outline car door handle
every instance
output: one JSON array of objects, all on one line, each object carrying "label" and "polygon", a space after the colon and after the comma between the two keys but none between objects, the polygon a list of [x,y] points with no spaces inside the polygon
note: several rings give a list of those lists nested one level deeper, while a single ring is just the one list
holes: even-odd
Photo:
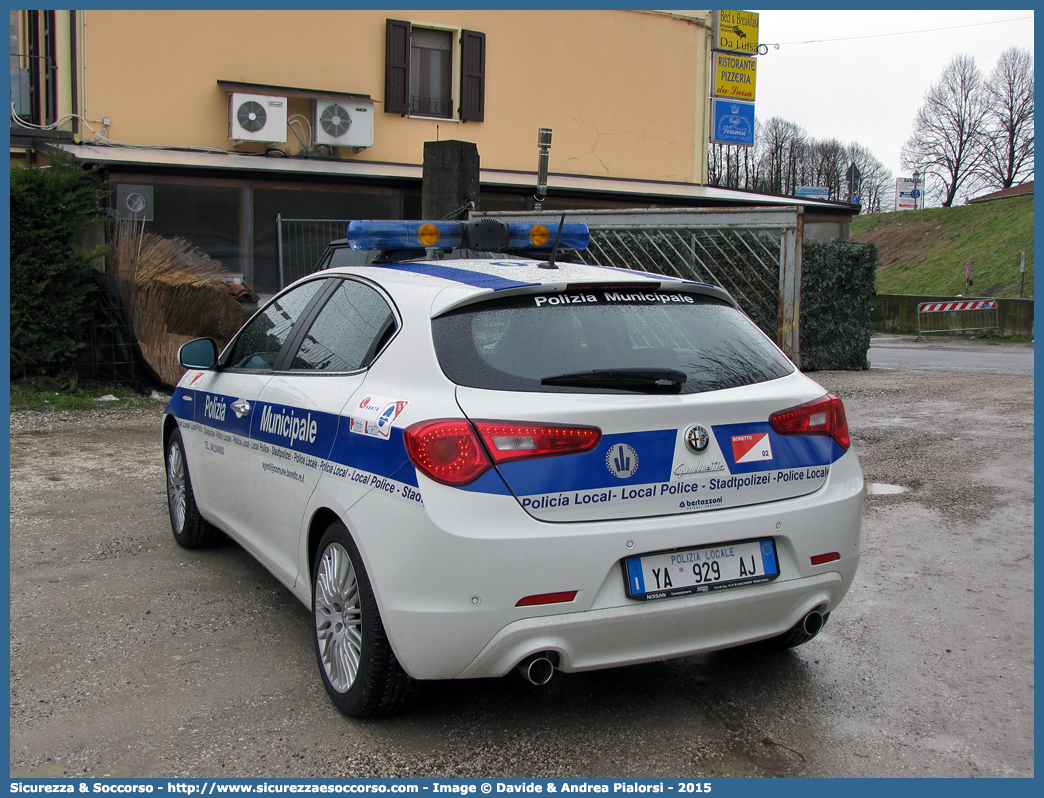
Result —
[{"label": "car door handle", "polygon": [[249,413],[251,406],[249,402],[243,399],[238,399],[230,404],[232,409],[240,419]]}]

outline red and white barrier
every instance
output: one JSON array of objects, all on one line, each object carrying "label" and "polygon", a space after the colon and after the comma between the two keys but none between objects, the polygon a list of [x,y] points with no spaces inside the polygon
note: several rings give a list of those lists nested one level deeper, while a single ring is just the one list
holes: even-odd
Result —
[{"label": "red and white barrier", "polygon": [[967,310],[978,310],[997,309],[997,304],[996,300],[970,300],[972,301],[950,302],[936,302],[920,303],[918,306],[918,312],[958,311]]}]

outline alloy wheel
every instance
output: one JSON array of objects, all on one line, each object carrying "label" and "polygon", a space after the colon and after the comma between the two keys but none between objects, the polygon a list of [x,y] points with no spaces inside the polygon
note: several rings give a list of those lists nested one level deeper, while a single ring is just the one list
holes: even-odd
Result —
[{"label": "alloy wheel", "polygon": [[334,542],[325,549],[316,576],[314,611],[317,639],[326,676],[332,686],[340,693],[347,692],[354,683],[360,666],[362,647],[362,621],[360,592],[355,570],[348,552],[338,543]]}]

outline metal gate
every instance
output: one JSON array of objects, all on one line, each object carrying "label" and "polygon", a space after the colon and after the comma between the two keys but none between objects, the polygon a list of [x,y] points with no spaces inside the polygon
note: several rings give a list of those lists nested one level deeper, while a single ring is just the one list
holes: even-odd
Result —
[{"label": "metal gate", "polygon": [[[585,262],[683,278],[716,285],[728,290],[751,319],[800,367],[800,298],[803,239],[803,209],[788,206],[775,209],[644,209],[567,212],[568,221],[588,223],[592,242],[586,252],[577,253]],[[348,220],[285,219],[277,214],[280,288],[313,271],[329,241],[345,238]],[[553,231],[562,213],[537,212],[471,212],[469,218],[541,221]]]},{"label": "metal gate", "polygon": [[[567,212],[568,221],[588,223],[592,239],[587,251],[577,253],[584,262],[655,273],[712,284],[727,289],[749,317],[774,339],[795,364],[800,366],[799,333],[801,270],[803,243],[803,215],[800,206],[774,209],[637,209],[622,211],[589,211]],[[471,213],[471,218],[492,217],[508,220],[542,221],[554,233],[562,213],[534,212]]]},{"label": "metal gate", "polygon": [[279,289],[314,271],[329,242],[346,238],[349,220],[311,219],[286,219],[277,214],[277,240],[279,275]]}]

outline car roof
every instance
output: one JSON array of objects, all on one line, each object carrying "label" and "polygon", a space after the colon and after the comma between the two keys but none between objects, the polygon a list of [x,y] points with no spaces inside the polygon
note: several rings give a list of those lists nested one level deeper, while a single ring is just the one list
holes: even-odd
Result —
[{"label": "car roof", "polygon": [[559,262],[549,269],[546,261],[507,255],[488,259],[453,259],[405,261],[396,263],[335,267],[325,270],[323,274],[357,275],[373,281],[395,295],[400,288],[412,292],[429,293],[432,302],[431,313],[433,317],[462,305],[496,296],[553,291],[582,290],[583,286],[634,284],[638,289],[643,285],[712,296],[736,306],[734,299],[722,288],[679,278],[625,269],[578,263]]}]

